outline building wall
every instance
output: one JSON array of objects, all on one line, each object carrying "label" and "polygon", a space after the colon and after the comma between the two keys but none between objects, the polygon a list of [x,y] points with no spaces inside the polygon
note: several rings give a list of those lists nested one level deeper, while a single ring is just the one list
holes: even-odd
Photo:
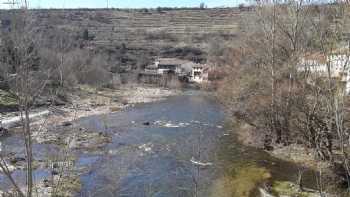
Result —
[{"label": "building wall", "polygon": [[181,71],[181,66],[179,65],[158,65],[158,70],[160,74],[163,74],[167,72],[172,71],[177,74],[180,74],[182,70]]},{"label": "building wall", "polygon": [[154,66],[154,71],[150,72],[150,69],[145,69],[146,74],[147,73],[152,73],[162,75],[167,74],[170,72],[172,72],[179,77],[185,79],[186,77],[186,81],[192,82],[201,83],[208,80],[208,73],[205,73],[204,70],[203,65],[189,62],[179,63],[168,63],[157,61],[155,61]]},{"label": "building wall", "polygon": [[307,60],[303,59],[298,67],[298,71],[308,71],[312,73],[318,73],[322,75],[328,73],[328,61],[330,64],[330,69],[332,77],[338,77],[343,73],[349,70],[350,63],[349,58],[345,55],[334,55],[327,57],[327,62],[321,62],[317,60]]},{"label": "building wall", "polygon": [[203,79],[203,70],[202,68],[198,68],[194,67],[193,69],[192,67],[191,76],[191,81],[193,82],[202,83]]},{"label": "building wall", "polygon": [[328,65],[330,68],[331,77],[336,77],[340,78],[341,81],[345,82],[345,91],[347,95],[350,95],[350,60],[348,56],[346,55],[342,55],[336,54],[338,55],[331,55],[327,57],[325,62],[321,62],[316,60],[307,60],[303,59],[298,67],[298,71],[305,71],[320,75],[321,76],[327,76],[328,74]]}]

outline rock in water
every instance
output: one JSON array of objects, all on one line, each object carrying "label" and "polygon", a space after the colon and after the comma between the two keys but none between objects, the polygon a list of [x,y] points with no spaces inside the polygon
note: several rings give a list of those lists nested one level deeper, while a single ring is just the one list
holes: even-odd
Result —
[{"label": "rock in water", "polygon": [[9,133],[8,129],[6,129],[2,127],[0,127],[0,137],[8,135]]},{"label": "rock in water", "polygon": [[197,161],[192,157],[190,161],[195,165],[202,166],[209,166],[213,165],[213,164],[209,162],[205,162]]},{"label": "rock in water", "polygon": [[270,194],[265,190],[261,188],[259,188],[260,196],[263,197],[274,197],[274,196]]},{"label": "rock in water", "polygon": [[63,121],[62,126],[67,127],[72,125],[72,123],[70,122],[64,122]]},{"label": "rock in water", "polygon": [[15,157],[10,159],[11,164],[15,165],[16,164],[19,162],[24,162],[27,160],[25,158],[19,157]]}]

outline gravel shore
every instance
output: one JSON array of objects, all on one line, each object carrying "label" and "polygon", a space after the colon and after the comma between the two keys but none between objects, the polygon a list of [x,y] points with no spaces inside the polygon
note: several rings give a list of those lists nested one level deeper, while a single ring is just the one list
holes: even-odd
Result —
[{"label": "gravel shore", "polygon": [[[135,104],[155,102],[166,99],[168,97],[180,94],[180,91],[176,90],[134,85],[129,85],[127,86],[123,86],[117,89],[107,89],[97,90],[86,87],[82,87],[80,92],[71,96],[71,103],[63,106],[36,109],[31,113],[33,117],[32,122],[33,125],[42,125],[47,124],[54,125],[66,124],[77,119],[84,117],[120,111],[126,108],[131,107]],[[10,128],[18,124],[11,120],[20,120],[19,113],[13,111],[12,113],[2,114],[0,120],[4,123],[10,122],[12,124],[0,125],[0,126]],[[44,114],[42,117],[35,114]],[[49,115],[43,112],[49,111]]]}]

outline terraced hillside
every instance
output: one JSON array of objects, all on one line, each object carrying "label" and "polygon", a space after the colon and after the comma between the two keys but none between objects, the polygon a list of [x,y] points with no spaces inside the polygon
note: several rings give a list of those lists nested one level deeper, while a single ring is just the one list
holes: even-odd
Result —
[{"label": "terraced hillside", "polygon": [[[69,31],[80,33],[87,30],[90,36],[94,36],[90,44],[92,47],[106,47],[115,46],[123,44],[128,48],[137,49],[154,49],[155,53],[165,47],[180,47],[189,46],[206,50],[208,42],[217,37],[223,38],[227,41],[235,38],[239,30],[240,21],[243,16],[249,14],[249,12],[243,12],[238,9],[232,8],[224,8],[222,9],[198,9],[150,10],[143,9],[137,10],[107,10],[103,9],[51,10],[34,10],[32,13],[36,26],[43,30],[52,27],[57,27]],[[7,11],[1,11],[0,16],[3,21],[6,21],[8,17]]]},{"label": "terraced hillside", "polygon": [[220,34],[225,35],[235,35],[239,30],[240,17],[243,15],[238,9],[194,9],[192,10],[170,10],[166,11],[152,10],[52,10],[48,11],[46,10],[34,11],[34,17],[36,17],[38,25],[46,27],[53,26],[58,26],[62,28],[76,31],[80,31],[86,28],[94,37],[93,44],[105,46],[120,43],[124,43],[133,48],[156,46],[173,45],[189,42],[190,38],[202,37],[206,35]]},{"label": "terraced hillside", "polygon": [[[209,51],[230,44],[237,39],[240,31],[241,20],[252,13],[249,11],[242,11],[237,8],[195,9],[163,9],[140,9],[134,10],[106,9],[76,9],[62,10],[58,9],[42,10],[31,10],[31,14],[34,27],[43,32],[54,32],[58,29],[81,37],[88,35],[88,42],[84,42],[84,47],[108,54],[120,54],[112,58],[116,65],[138,67],[149,63],[155,56],[172,57],[177,57],[205,63]],[[1,10],[0,15],[1,23],[3,28],[11,24],[11,11],[7,11]]]},{"label": "terraced hillside", "polygon": [[[151,57],[160,56],[178,57],[187,59],[191,59],[195,56],[199,57],[199,61],[205,61],[207,54],[211,50],[215,50],[226,45],[232,46],[235,41],[239,41],[240,35],[245,26],[243,21],[246,21],[253,12],[246,9],[241,10],[236,8],[194,9],[138,9],[134,10],[104,9],[76,9],[62,10],[58,9],[44,10],[32,10],[34,25],[42,31],[49,31],[53,29],[61,29],[65,31],[71,32],[82,37],[84,33],[88,33],[89,37],[89,41],[87,45],[89,48],[111,52],[126,50],[129,55],[119,58],[122,64],[136,65],[139,58],[147,59]],[[9,24],[7,21],[11,20],[7,11],[0,11],[0,17],[3,26]],[[194,54],[188,56],[189,52]]]}]

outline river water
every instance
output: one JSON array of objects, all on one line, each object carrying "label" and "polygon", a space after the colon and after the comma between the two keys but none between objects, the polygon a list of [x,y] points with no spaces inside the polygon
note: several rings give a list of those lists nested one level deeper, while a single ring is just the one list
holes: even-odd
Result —
[{"label": "river water", "polygon": [[[236,196],[249,196],[244,187],[248,185],[256,186],[260,179],[269,178],[264,176],[256,178],[256,174],[269,173],[273,179],[284,180],[294,180],[297,170],[297,166],[272,158],[262,151],[244,146],[236,141],[232,131],[225,123],[225,117],[224,108],[211,97],[199,92],[187,92],[186,94],[169,98],[163,101],[147,104],[138,105],[125,111],[104,115],[87,117],[79,120],[77,124],[81,127],[106,133],[112,137],[111,142],[98,151],[74,151],[76,157],[75,168],[84,169],[80,176],[81,189],[77,196],[86,196],[107,197],[111,196],[132,197],[146,197],[150,196],[159,197],[185,197],[190,196],[207,197],[233,196],[235,191],[242,190],[242,194],[236,192]],[[13,152],[21,153],[20,146],[22,142],[18,136],[13,136],[3,140],[3,144]],[[53,145],[36,145],[36,158],[43,158],[48,157],[58,148]],[[48,171],[42,170],[36,172],[37,180],[47,175]],[[0,189],[4,188],[6,184],[5,178],[0,176]],[[15,171],[19,174],[16,179],[24,179],[20,172]],[[312,183],[311,179],[306,177],[306,182]],[[222,179],[222,177],[230,177],[230,180]]]},{"label": "river water", "polygon": [[[196,193],[200,196],[205,196],[216,171],[215,164],[216,157],[214,151],[220,138],[224,133],[224,115],[222,107],[211,99],[199,93],[189,93],[183,96],[173,97],[161,102],[137,106],[125,112],[111,114],[107,117],[91,117],[80,120],[82,126],[95,130],[105,130],[113,134],[112,143],[105,148],[105,154],[99,156],[86,154],[81,160],[82,165],[90,164],[90,171],[81,177],[83,187],[81,194],[95,196],[192,196]],[[205,163],[211,166],[198,168],[192,161]]]}]

